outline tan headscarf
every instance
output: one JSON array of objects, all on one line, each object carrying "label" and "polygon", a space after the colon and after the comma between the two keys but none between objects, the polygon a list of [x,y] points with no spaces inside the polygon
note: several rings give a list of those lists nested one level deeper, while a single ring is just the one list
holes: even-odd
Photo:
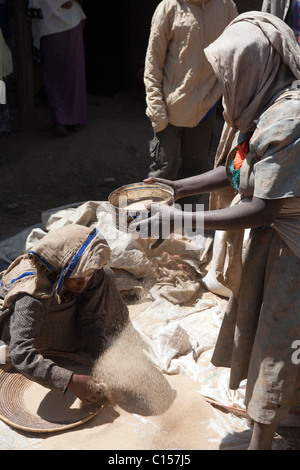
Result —
[{"label": "tan headscarf", "polygon": [[4,308],[12,305],[14,297],[22,293],[26,293],[36,298],[47,298],[55,295],[59,297],[62,290],[64,278],[74,278],[83,277],[90,272],[101,268],[108,262],[110,255],[110,250],[107,242],[99,237],[97,229],[75,224],[71,224],[52,231],[47,234],[27,253],[17,258],[2,274],[0,281],[1,292],[4,297]]},{"label": "tan headscarf", "polygon": [[224,117],[226,122],[234,129],[246,134],[255,128],[255,122],[258,118],[274,101],[284,90],[291,86],[293,80],[300,79],[300,50],[292,30],[280,19],[270,14],[255,11],[242,14],[232,21],[219,38],[204,50],[208,60],[211,64],[222,88],[223,95]]},{"label": "tan headscarf", "polygon": [[[280,19],[270,14],[254,11],[245,13],[240,15],[230,23],[218,39],[205,49],[206,57],[211,64],[220,84],[222,89],[225,124],[217,153],[216,165],[224,164],[228,155],[235,144],[235,140],[240,132],[245,135],[255,130],[257,118],[287,89],[292,85],[293,81],[300,79],[300,50],[292,30]],[[231,290],[237,298],[242,274],[242,251],[244,230],[223,231],[222,253],[216,261],[216,273],[217,279]],[[218,209],[229,204],[234,192],[229,187],[228,193],[214,192],[211,204],[211,209]],[[236,203],[235,198],[232,204]]]}]

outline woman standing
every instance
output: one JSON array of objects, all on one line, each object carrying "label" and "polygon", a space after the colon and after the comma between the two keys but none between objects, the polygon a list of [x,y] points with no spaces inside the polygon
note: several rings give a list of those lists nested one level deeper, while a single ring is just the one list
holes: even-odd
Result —
[{"label": "woman standing", "polygon": [[[219,190],[231,184],[235,186],[237,194],[229,207],[213,211],[184,213],[184,221],[194,227],[204,220],[204,228],[226,231],[226,256],[218,277],[232,292],[212,359],[213,365],[231,368],[229,388],[236,390],[243,379],[247,379],[246,404],[248,413],[254,422],[253,433],[249,449],[270,449],[275,431],[292,406],[300,400],[299,361],[294,360],[294,346],[300,337],[300,94],[300,61],[299,48],[292,31],[282,20],[268,13],[250,12],[241,15],[231,23],[220,37],[204,51],[213,68],[223,93],[224,118],[234,137],[230,150],[226,152],[226,163],[205,174],[174,182],[158,180],[173,185],[177,199],[184,196]],[[167,206],[153,206],[152,218],[135,224],[141,230],[155,224],[160,228],[168,216],[177,228],[183,218],[183,211]],[[246,227],[252,229],[249,244],[242,259],[243,232]],[[221,142],[228,150],[228,142]]]},{"label": "woman standing", "polygon": [[67,1],[63,0],[29,0],[29,13],[32,18],[32,24],[33,46],[42,52],[44,84],[56,136],[67,136],[68,130],[78,131],[81,125],[86,124],[87,118],[86,89],[85,58],[83,36],[83,22],[86,17],[78,1],[74,0]]}]

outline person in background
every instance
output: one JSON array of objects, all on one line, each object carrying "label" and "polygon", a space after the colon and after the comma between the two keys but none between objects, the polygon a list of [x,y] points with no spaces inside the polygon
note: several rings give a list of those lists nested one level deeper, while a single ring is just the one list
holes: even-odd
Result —
[{"label": "person in background", "polygon": [[[218,190],[232,185],[237,193],[230,206],[216,210],[189,212],[166,205],[151,205],[151,217],[131,224],[130,228],[138,230],[143,234],[166,232],[167,226],[200,228],[204,224],[204,229],[225,231],[224,258],[218,277],[232,292],[223,320],[211,361],[214,366],[230,368],[229,388],[237,391],[242,380],[247,379],[245,402],[247,412],[254,423],[249,450],[270,449],[277,428],[292,408],[300,403],[299,360],[295,352],[300,336],[300,106],[300,53],[293,31],[282,20],[271,14],[253,11],[242,14],[229,25],[220,37],[204,50],[220,84],[223,94],[224,120],[236,135],[229,148],[224,144],[226,151],[225,163],[204,174],[172,182],[157,178],[148,178],[145,182],[157,181],[171,185],[175,192],[175,200],[185,196]],[[248,244],[243,248],[244,230],[251,228]]]},{"label": "person in background", "polygon": [[78,131],[82,125],[86,125],[87,119],[85,57],[83,37],[83,23],[86,17],[78,1],[74,0],[29,0],[28,14],[32,19],[32,26],[33,46],[41,52],[43,67],[44,84],[54,128],[55,134],[60,137],[68,135],[68,131]]},{"label": "person in background", "polygon": [[297,41],[300,45],[300,0],[263,0],[262,8],[262,12],[267,12],[272,14],[280,18],[286,22],[293,30]]},{"label": "person in background", "polygon": [[109,341],[118,335],[129,322],[129,313],[116,286],[113,272],[107,265],[110,255],[110,250],[105,240],[101,239],[96,228],[88,228],[74,223],[47,233],[29,252],[17,258],[0,276],[0,338],[8,347],[8,357],[19,373],[48,388],[64,392],[69,388],[86,404],[92,403],[99,398],[90,375],[76,374],[58,365],[51,359],[45,357],[45,351],[53,351],[79,354],[90,360],[92,369],[93,363],[106,348]]},{"label": "person in background", "polygon": [[[7,100],[6,84],[5,80],[13,71],[13,66],[12,55],[10,50],[4,38],[1,27],[0,29],[0,137],[10,135],[11,129],[9,110]],[[0,164],[5,162],[5,157],[0,152]]]},{"label": "person in background", "polygon": [[146,113],[152,124],[154,135],[149,147],[151,162],[149,176],[171,179],[175,179],[180,171],[182,177],[192,176],[209,170],[209,153],[217,105],[221,95],[221,90],[211,67],[204,54],[204,49],[220,35],[225,28],[238,14],[235,4],[232,0],[163,0],[158,6],[153,16],[145,62],[144,78],[147,108]]}]

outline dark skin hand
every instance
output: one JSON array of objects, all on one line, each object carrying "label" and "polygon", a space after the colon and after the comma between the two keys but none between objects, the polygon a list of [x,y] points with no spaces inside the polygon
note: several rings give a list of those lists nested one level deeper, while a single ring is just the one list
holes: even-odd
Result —
[{"label": "dark skin hand", "polygon": [[[68,1],[61,5],[62,8],[66,9],[70,9],[72,6],[72,2],[70,1]],[[78,0],[74,0],[77,2],[78,4]]]},{"label": "dark skin hand", "polygon": [[77,397],[84,403],[82,404],[89,405],[95,403],[103,397],[103,394],[95,391],[95,384],[91,376],[75,374],[73,374],[70,380],[68,385],[68,389],[72,390]]},{"label": "dark skin hand", "polygon": [[[61,7],[64,8],[66,8],[68,11],[72,6],[72,2],[67,2],[63,3]],[[78,3],[78,0],[74,0],[74,1]]]},{"label": "dark skin hand", "polygon": [[[236,230],[259,227],[268,225],[274,221],[279,213],[284,202],[284,199],[264,199],[253,197],[245,202],[234,206],[218,210],[210,211],[192,212],[182,211],[175,207],[164,205],[151,205],[151,217],[145,220],[132,223],[130,227],[140,231],[147,231],[151,223],[152,232],[156,233],[156,238],[161,236],[163,228],[163,221],[170,220],[171,232],[174,227],[183,227],[183,213],[184,215],[184,227],[196,228],[201,226],[209,230]],[[146,183],[158,182],[167,184],[174,189],[174,200],[176,201],[182,197],[214,191],[230,185],[229,181],[226,174],[225,167],[222,166],[205,173],[181,180],[171,181],[152,177],[143,181]]]},{"label": "dark skin hand", "polygon": [[174,181],[152,177],[145,179],[144,181],[147,185],[155,182],[159,182],[171,186],[174,190],[174,197],[175,201],[183,197],[199,194],[207,193],[230,185],[224,166],[220,166],[220,167],[202,174],[191,177],[185,179]]},{"label": "dark skin hand", "polygon": [[72,6],[72,2],[70,1],[68,1],[64,3],[61,7],[65,9],[70,9]]}]

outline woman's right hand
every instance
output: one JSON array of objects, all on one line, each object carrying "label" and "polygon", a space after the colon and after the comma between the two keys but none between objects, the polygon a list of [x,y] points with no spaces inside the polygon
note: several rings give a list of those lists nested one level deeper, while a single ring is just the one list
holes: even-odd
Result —
[{"label": "woman's right hand", "polygon": [[68,389],[72,390],[75,395],[86,405],[90,405],[97,402],[104,397],[107,388],[104,383],[102,384],[97,384],[91,376],[85,375],[73,374],[70,380],[68,385]]},{"label": "woman's right hand", "polygon": [[146,184],[159,183],[167,185],[171,187],[174,191],[174,201],[175,201],[180,198],[178,191],[176,181],[173,181],[165,179],[153,177],[149,177],[145,179],[142,181]]}]

